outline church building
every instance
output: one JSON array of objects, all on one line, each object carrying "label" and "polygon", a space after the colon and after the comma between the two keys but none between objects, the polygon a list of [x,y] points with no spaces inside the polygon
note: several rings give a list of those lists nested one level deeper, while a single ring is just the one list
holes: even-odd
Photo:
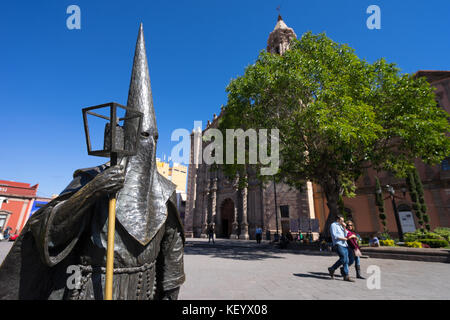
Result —
[{"label": "church building", "polygon": [[[203,150],[210,142],[203,141],[202,137],[206,130],[218,127],[218,120],[224,112],[223,106],[219,116],[214,115],[212,121],[208,121],[205,130],[195,129],[191,135],[191,147],[186,206],[185,225],[186,237],[207,237],[207,227],[214,223],[216,237],[236,239],[255,239],[255,228],[262,227],[264,239],[273,239],[275,234],[290,232],[295,236],[299,230],[305,233],[311,230],[315,241],[319,236],[319,232],[323,232],[329,212],[326,202],[326,198],[320,186],[307,181],[302,193],[282,183],[261,185],[251,173],[247,171],[248,187],[239,189],[237,176],[234,181],[229,181],[221,171],[198,161],[202,153],[197,150]],[[375,199],[375,176],[379,177],[383,190],[383,198],[389,198],[385,186],[390,185],[396,190],[397,212],[403,232],[411,232],[419,228],[418,220],[413,211],[410,197],[406,190],[405,180],[397,178],[390,172],[377,172],[368,168],[356,182],[356,198],[344,198],[344,205],[347,219],[352,219],[359,234],[366,238],[383,230],[377,211]],[[425,165],[420,159],[416,159],[415,163],[423,184],[425,201],[428,208],[431,229],[438,227],[450,227],[450,156],[439,165],[431,166]],[[437,105],[450,114],[450,71],[417,71],[415,77],[425,77],[431,86],[435,88]],[[275,28],[268,37],[267,52],[283,55],[289,48],[290,41],[297,36],[293,29],[288,27],[279,15]],[[398,236],[398,231],[393,204],[385,199],[387,222],[387,228],[391,236]]]}]

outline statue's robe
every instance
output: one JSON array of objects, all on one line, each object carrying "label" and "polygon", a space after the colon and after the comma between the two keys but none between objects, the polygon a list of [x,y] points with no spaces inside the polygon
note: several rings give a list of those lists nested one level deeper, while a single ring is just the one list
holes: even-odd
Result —
[{"label": "statue's robe", "polygon": [[[103,299],[104,295],[108,219],[108,195],[98,196],[94,204],[88,208],[81,221],[71,221],[70,214],[63,224],[53,226],[52,221],[58,213],[54,208],[69,198],[106,168],[107,164],[93,168],[78,170],[74,173],[74,179],[60,195],[35,213],[28,221],[0,268],[0,299]],[[155,171],[151,190],[152,196],[147,206],[148,222],[145,238],[149,242],[143,243],[131,235],[124,225],[130,228],[132,223],[121,224],[119,216],[116,220],[113,291],[113,299],[149,299],[176,298],[179,288],[185,279],[183,263],[184,235],[181,221],[177,211],[174,185]],[[61,232],[61,230],[70,230],[70,232]]]}]

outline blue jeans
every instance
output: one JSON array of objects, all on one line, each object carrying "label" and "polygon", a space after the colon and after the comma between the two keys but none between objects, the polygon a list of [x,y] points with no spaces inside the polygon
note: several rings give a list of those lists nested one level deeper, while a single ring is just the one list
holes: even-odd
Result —
[{"label": "blue jeans", "polygon": [[349,270],[348,267],[353,264],[354,260],[354,255],[351,248],[345,247],[338,245],[336,245],[336,249],[339,256],[339,260],[331,267],[334,271],[342,265],[344,270],[344,274],[347,275],[349,274]]},{"label": "blue jeans", "polygon": [[[352,260],[353,259],[355,263],[355,266],[360,266],[360,258],[359,256],[355,256],[354,254],[354,250],[350,248],[347,250],[349,250],[349,260]],[[352,257],[351,259],[350,257],[351,255]],[[348,264],[351,265],[351,263]]]}]

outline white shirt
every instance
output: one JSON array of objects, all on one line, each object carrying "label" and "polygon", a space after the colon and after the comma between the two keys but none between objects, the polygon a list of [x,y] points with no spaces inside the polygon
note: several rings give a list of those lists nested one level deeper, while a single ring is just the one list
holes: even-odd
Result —
[{"label": "white shirt", "polygon": [[338,238],[344,238],[346,237],[348,232],[344,228],[344,227],[337,222],[333,222],[330,227],[330,231],[333,243],[333,245],[340,245],[344,247],[347,247],[347,241],[343,240],[339,240]]}]

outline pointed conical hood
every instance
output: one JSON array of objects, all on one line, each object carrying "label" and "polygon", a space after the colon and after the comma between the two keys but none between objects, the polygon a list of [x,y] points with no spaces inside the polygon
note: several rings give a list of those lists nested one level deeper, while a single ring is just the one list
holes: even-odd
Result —
[{"label": "pointed conical hood", "polygon": [[[118,221],[130,235],[143,245],[147,245],[164,223],[167,217],[166,203],[175,189],[174,185],[160,176],[156,168],[156,139],[157,133],[148,66],[146,55],[142,24],[141,24],[137,41],[128,98],[127,107],[143,113],[142,129],[138,134],[137,151],[136,155],[124,158],[121,163],[125,165],[125,179],[123,188],[117,193],[116,216]],[[137,128],[137,123],[136,119],[125,120],[124,124],[127,141],[134,141]]]},{"label": "pointed conical hood", "polygon": [[144,36],[142,23],[141,23],[137,40],[132,71],[130,86],[129,90],[127,106],[143,113],[142,131],[147,132],[153,135],[157,133],[156,118],[153,103],[150,78],[146,53]]}]

